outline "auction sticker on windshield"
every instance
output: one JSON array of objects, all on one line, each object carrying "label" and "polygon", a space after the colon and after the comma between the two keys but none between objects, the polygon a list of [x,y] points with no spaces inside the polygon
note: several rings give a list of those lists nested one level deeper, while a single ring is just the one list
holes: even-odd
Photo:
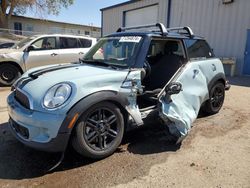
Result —
[{"label": "auction sticker on windshield", "polygon": [[139,43],[142,37],[138,36],[124,36],[126,37],[121,37],[119,41],[120,42],[128,42]]}]

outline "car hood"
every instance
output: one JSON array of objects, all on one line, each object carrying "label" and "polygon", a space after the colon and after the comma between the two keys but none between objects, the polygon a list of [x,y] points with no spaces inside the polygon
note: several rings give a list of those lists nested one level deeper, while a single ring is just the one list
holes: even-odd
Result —
[{"label": "car hood", "polygon": [[20,50],[12,48],[2,48],[4,49],[0,49],[0,54],[6,54],[14,52],[19,52]]},{"label": "car hood", "polygon": [[[32,98],[34,110],[42,111],[47,109],[42,108],[41,109],[44,95],[46,94],[47,90],[56,84],[60,83],[65,82],[69,83],[72,87],[72,94],[70,99],[70,103],[74,104],[78,101],[86,96],[99,91],[107,90],[118,91],[122,83],[125,79],[128,73],[128,70],[117,70],[105,67],[95,66],[83,64],[69,64],[65,65],[50,66],[41,69],[32,69],[23,75],[21,79],[25,79],[24,84],[20,85],[20,88],[31,96]],[[66,106],[71,106],[70,104]]]}]

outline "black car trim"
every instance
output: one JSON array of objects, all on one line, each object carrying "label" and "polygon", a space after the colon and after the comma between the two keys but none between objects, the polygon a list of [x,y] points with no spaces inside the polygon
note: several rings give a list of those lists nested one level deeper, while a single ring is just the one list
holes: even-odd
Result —
[{"label": "black car trim", "polygon": [[22,143],[27,146],[35,149],[38,150],[49,152],[63,152],[66,150],[70,136],[70,134],[66,133],[58,133],[58,134],[55,138],[51,139],[48,143],[40,143],[32,141],[28,141],[23,139],[18,136],[18,134],[11,125],[11,124],[15,121],[10,118],[9,121],[10,130],[17,140],[21,142]]},{"label": "black car trim", "polygon": [[[68,111],[67,115],[62,124],[59,130],[59,133],[71,133],[71,132],[78,120],[85,111],[93,105],[103,101],[112,101],[121,106],[125,109],[125,106],[129,104],[128,103],[126,96],[114,91],[100,91],[95,93],[94,93],[85,97],[78,102]],[[69,129],[68,126],[77,113],[78,115],[77,120],[76,120],[74,125]]]},{"label": "black car trim", "polygon": [[226,87],[226,79],[224,74],[223,73],[219,73],[217,74],[213,77],[213,78],[208,84],[208,90],[210,91],[213,86],[217,81],[222,80],[223,80],[223,83]]},{"label": "black car trim", "polygon": [[35,79],[39,76],[46,73],[55,71],[59,70],[64,69],[75,67],[77,67],[81,65],[79,64],[69,64],[67,65],[59,65],[47,68],[42,69],[29,73],[29,76],[34,79]]}]

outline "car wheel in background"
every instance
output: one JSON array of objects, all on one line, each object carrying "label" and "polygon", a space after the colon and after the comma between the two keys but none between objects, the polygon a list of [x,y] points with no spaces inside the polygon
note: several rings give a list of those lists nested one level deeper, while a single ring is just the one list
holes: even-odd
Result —
[{"label": "car wheel in background", "polygon": [[0,86],[11,86],[15,81],[16,80],[21,76],[21,73],[19,69],[15,66],[11,64],[2,64],[4,65],[0,65]]},{"label": "car wheel in background", "polygon": [[117,106],[112,103],[108,102],[101,102],[91,107],[86,111],[83,114],[78,121],[74,130],[72,140],[72,144],[76,151],[82,155],[89,158],[98,159],[104,158],[112,154],[117,148],[121,143],[124,131],[124,121],[123,116],[120,110]]}]

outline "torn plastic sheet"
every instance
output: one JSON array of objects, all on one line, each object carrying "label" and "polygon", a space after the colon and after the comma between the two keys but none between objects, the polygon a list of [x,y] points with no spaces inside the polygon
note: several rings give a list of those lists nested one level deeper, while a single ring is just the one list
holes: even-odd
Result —
[{"label": "torn plastic sheet", "polygon": [[170,133],[178,137],[181,137],[187,135],[191,128],[192,124],[196,119],[198,115],[201,105],[205,101],[209,98],[209,94],[207,84],[207,80],[205,76],[202,72],[198,65],[193,64],[193,65],[189,64],[181,74],[177,78],[174,82],[178,82],[182,84],[182,90],[179,94],[171,95],[172,102],[167,101],[167,97],[165,91],[160,98],[161,105],[160,110],[160,116],[163,120],[169,127]]}]

